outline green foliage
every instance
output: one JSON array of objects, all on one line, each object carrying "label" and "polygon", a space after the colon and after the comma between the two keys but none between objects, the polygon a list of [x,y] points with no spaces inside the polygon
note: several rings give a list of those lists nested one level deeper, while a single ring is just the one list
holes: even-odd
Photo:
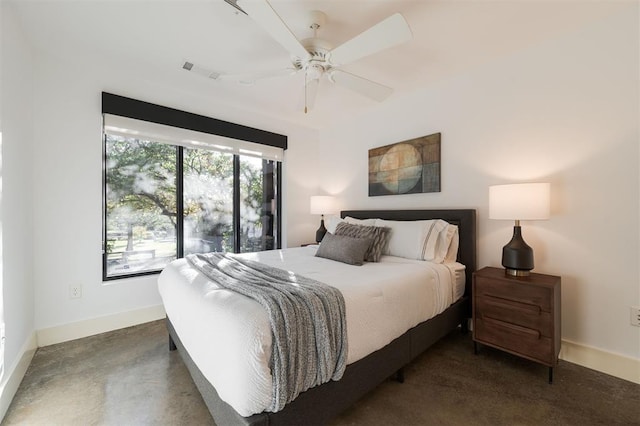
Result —
[{"label": "green foliage", "polygon": [[107,136],[107,207],[108,229],[126,229],[129,224],[149,227],[153,229],[163,225],[162,215],[168,220],[175,230],[176,221],[176,148],[169,145],[128,138]]},{"label": "green foliage", "polygon": [[[160,143],[108,135],[106,143],[107,159],[107,182],[106,200],[107,206],[107,230],[128,240],[127,247],[133,247],[133,240],[143,240],[161,235],[174,236],[176,231],[177,206],[176,173],[177,147]],[[233,155],[200,149],[184,149],[183,169],[184,175],[184,207],[186,235],[206,241],[221,240],[219,249],[231,251],[232,247],[227,247],[228,242],[233,240],[232,217]],[[260,228],[264,208],[263,161],[248,157],[241,157],[240,177],[243,235],[248,232],[249,226]],[[108,253],[114,250],[113,243],[107,241]]]}]

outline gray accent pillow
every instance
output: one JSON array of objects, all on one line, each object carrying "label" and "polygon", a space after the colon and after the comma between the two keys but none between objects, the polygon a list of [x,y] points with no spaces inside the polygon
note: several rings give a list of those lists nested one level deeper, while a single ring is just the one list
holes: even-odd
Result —
[{"label": "gray accent pillow", "polygon": [[387,227],[382,227],[358,225],[342,222],[337,225],[335,234],[358,238],[370,239],[371,243],[365,255],[365,260],[371,262],[379,262],[382,255],[385,250],[389,240],[391,228]]},{"label": "gray accent pillow", "polygon": [[324,237],[317,251],[315,256],[329,259],[352,265],[363,265],[365,254],[371,243],[370,239],[355,238],[346,236],[335,235],[327,232]]}]

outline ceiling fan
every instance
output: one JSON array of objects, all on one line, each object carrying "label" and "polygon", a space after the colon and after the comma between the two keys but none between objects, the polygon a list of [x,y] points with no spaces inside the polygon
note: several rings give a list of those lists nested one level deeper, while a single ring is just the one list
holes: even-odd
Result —
[{"label": "ceiling fan", "polygon": [[391,88],[343,70],[339,67],[375,53],[411,40],[412,33],[404,17],[399,13],[395,13],[346,42],[334,48],[331,44],[317,36],[317,32],[326,22],[326,15],[319,11],[310,11],[310,27],[314,33],[313,37],[298,40],[267,0],[224,0],[250,17],[291,54],[291,65],[283,69],[253,74],[225,75],[209,71],[188,62],[183,63],[184,68],[217,80],[233,80],[243,83],[250,83],[260,79],[274,77],[279,75],[303,72],[305,77],[304,110],[305,114],[314,104],[320,80],[323,76],[327,76],[328,80],[377,101],[383,101],[393,92]]}]

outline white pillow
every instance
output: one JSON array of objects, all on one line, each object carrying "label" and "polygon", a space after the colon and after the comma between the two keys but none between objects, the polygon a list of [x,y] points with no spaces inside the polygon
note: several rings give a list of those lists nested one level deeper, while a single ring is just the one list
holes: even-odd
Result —
[{"label": "white pillow", "polygon": [[380,226],[392,228],[388,244],[384,254],[411,259],[423,260],[422,254],[423,244],[427,235],[428,225],[431,221],[396,221],[377,219],[374,226]]},{"label": "white pillow", "polygon": [[372,218],[374,219],[358,219],[351,217],[348,216],[344,218],[344,221],[348,223],[353,224],[365,226],[376,226],[375,224],[378,219]]},{"label": "white pillow", "polygon": [[429,261],[436,263],[442,263],[448,250],[448,244],[452,235],[453,234],[447,235],[449,230],[449,223],[443,220],[437,219],[438,220],[433,220],[429,227],[423,249],[423,259]]},{"label": "white pillow", "polygon": [[449,225],[450,228],[454,228],[453,234],[446,254],[443,263],[454,263],[457,261],[457,257],[459,246],[459,236],[458,227],[455,225]]},{"label": "white pillow", "polygon": [[375,221],[375,226],[383,226],[391,228],[391,233],[387,249],[384,254],[412,259],[425,260],[437,263],[441,263],[448,257],[450,246],[453,252],[454,262],[457,251],[457,245],[455,248],[451,247],[454,236],[457,236],[457,226],[451,225],[447,222],[439,219],[433,220],[405,221],[392,221],[379,219]]},{"label": "white pillow", "polygon": [[336,226],[344,220],[339,217],[340,216],[330,215],[332,216],[328,216],[325,220],[325,227],[330,234],[335,234]]}]

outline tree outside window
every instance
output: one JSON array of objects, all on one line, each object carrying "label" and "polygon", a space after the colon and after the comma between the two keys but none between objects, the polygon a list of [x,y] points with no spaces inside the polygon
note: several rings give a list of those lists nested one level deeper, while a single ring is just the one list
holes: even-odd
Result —
[{"label": "tree outside window", "polygon": [[[169,262],[186,254],[202,252],[247,252],[274,248],[274,218],[276,207],[276,172],[279,162],[203,149],[184,148],[163,143],[106,134],[105,139],[105,244],[104,279],[110,279],[160,271]],[[239,211],[234,211],[234,194],[239,200]],[[184,213],[178,217],[180,209]]]}]

